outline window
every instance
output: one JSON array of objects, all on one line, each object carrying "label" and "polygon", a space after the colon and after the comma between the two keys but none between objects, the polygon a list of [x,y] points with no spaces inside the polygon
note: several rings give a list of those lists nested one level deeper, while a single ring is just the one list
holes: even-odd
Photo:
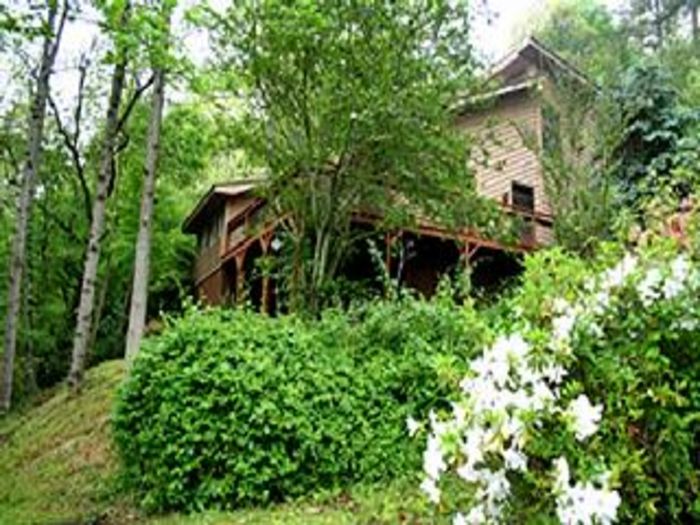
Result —
[{"label": "window", "polygon": [[220,211],[212,215],[210,221],[204,224],[198,236],[198,246],[201,251],[216,245],[219,241],[222,234],[224,215],[222,211]]},{"label": "window", "polygon": [[512,182],[511,195],[512,193],[512,205],[515,209],[524,211],[533,212],[535,211],[535,202],[534,189],[530,186],[516,182]]}]

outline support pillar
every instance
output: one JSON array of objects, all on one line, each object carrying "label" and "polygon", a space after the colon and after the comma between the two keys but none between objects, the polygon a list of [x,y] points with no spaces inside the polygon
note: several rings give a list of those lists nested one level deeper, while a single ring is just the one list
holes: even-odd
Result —
[{"label": "support pillar", "polygon": [[[269,306],[270,280],[269,276],[266,272],[262,277],[261,303],[261,312],[266,314],[269,313]],[[266,257],[268,253],[271,241],[273,236],[273,232],[269,232],[260,237],[260,241],[262,256]]]},{"label": "support pillar", "polygon": [[236,304],[242,305],[244,301],[245,273],[245,256],[247,250],[243,250],[243,251],[235,256],[236,272],[236,277],[235,300]]}]

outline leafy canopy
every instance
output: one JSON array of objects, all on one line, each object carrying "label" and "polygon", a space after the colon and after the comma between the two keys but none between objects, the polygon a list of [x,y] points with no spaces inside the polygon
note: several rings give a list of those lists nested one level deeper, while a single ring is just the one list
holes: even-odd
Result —
[{"label": "leafy canopy", "polygon": [[406,223],[423,213],[459,225],[483,222],[467,166],[466,138],[453,128],[452,108],[458,91],[467,89],[472,84],[474,63],[469,37],[466,2],[314,2],[269,0],[238,4],[221,15],[214,15],[212,21],[224,70],[235,72],[228,85],[244,94],[246,105],[240,128],[240,140],[250,157],[267,170],[266,196],[276,212],[289,214],[288,228],[300,255],[305,242],[310,246],[306,256],[299,255],[294,265],[305,268],[300,274],[312,295],[331,277],[351,243],[350,222],[353,212],[381,210],[388,223]]}]

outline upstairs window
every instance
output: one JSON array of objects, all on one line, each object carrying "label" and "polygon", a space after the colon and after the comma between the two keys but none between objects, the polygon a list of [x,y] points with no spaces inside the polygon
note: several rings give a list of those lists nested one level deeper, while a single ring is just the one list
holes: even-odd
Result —
[{"label": "upstairs window", "polygon": [[512,198],[512,205],[514,209],[533,213],[535,210],[535,196],[533,187],[516,182],[512,182],[511,192]]}]

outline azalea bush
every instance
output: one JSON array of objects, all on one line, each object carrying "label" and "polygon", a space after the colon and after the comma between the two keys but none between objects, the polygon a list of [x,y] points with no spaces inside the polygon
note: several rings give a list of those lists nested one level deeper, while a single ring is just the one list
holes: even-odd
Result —
[{"label": "azalea bush", "polygon": [[501,306],[508,319],[500,325],[501,334],[472,361],[450,410],[434,410],[425,426],[409,418],[409,431],[427,433],[422,489],[439,510],[451,515],[455,523],[537,523],[686,522],[698,520],[698,446],[700,435],[700,267],[692,256],[665,242],[657,242],[636,253],[619,253],[619,247],[603,247],[599,259],[585,263],[555,250],[530,258],[521,291]]},{"label": "azalea bush", "polygon": [[395,301],[379,301],[347,311],[329,310],[317,321],[294,316],[269,317],[249,311],[191,309],[184,317],[170,320],[162,334],[148,339],[119,395],[114,421],[114,434],[125,469],[125,479],[135,486],[147,508],[155,510],[175,509],[228,508],[279,501],[346,488],[356,482],[382,481],[418,471],[421,463],[421,444],[405,439],[404,423],[408,414],[426,414],[431,406],[442,405],[472,356],[487,339],[489,330],[469,305],[457,306],[445,296],[429,302],[405,298]]}]

